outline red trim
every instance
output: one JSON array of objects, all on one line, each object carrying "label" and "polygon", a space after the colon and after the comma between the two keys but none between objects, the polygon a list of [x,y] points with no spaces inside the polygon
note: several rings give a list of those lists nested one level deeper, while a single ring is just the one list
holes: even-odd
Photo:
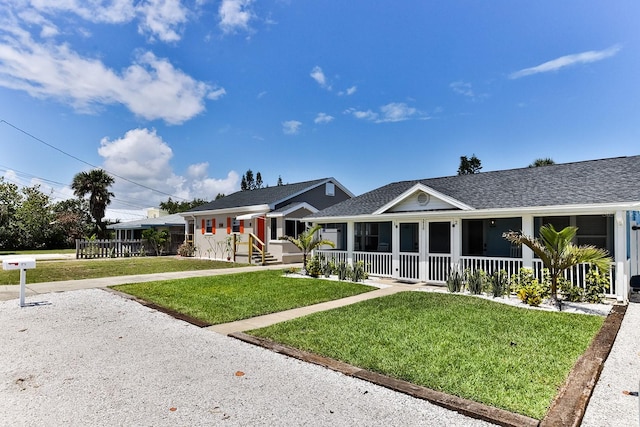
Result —
[{"label": "red trim", "polygon": [[232,222],[231,217],[227,217],[227,234],[231,234],[231,228]]},{"label": "red trim", "polygon": [[202,219],[201,222],[201,234],[205,234],[205,219]]},{"label": "red trim", "polygon": [[212,234],[216,234],[216,220],[215,218],[211,218],[212,224]]},{"label": "red trim", "polygon": [[244,220],[240,220],[240,233],[243,234],[244,232]]}]

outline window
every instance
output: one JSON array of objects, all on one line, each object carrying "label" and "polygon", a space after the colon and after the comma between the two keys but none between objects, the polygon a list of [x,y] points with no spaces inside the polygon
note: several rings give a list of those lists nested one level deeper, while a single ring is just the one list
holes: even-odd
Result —
[{"label": "window", "polygon": [[335,194],[335,184],[330,182],[327,182],[325,188],[325,194],[328,196],[334,196]]},{"label": "window", "polygon": [[451,254],[451,227],[449,222],[429,222],[429,253]]},{"label": "window", "polygon": [[558,232],[568,226],[576,226],[578,229],[574,243],[577,245],[592,245],[599,248],[607,250],[611,256],[615,256],[613,240],[614,230],[612,215],[584,215],[580,216],[535,217],[535,236],[538,237],[541,225],[552,224]]},{"label": "window", "polygon": [[[419,252],[419,223],[400,223],[400,252],[412,252],[416,253]],[[384,244],[380,242],[379,246],[382,246],[384,249]]]},{"label": "window", "polygon": [[240,221],[236,219],[233,219],[232,224],[232,230],[235,234],[236,233],[240,232]]},{"label": "window", "polygon": [[377,252],[392,252],[391,237],[392,222],[368,222],[366,223],[355,223],[355,233],[354,248],[356,251]]},{"label": "window", "polygon": [[205,226],[205,232],[207,233],[211,233],[213,232],[212,227],[213,229],[213,220],[211,219],[206,219]]},{"label": "window", "polygon": [[285,235],[291,237],[297,238],[299,234],[306,230],[306,226],[305,222],[297,220],[285,220]]},{"label": "window", "polygon": [[270,236],[271,240],[276,240],[278,239],[277,232],[277,218],[271,218],[270,225]]}]

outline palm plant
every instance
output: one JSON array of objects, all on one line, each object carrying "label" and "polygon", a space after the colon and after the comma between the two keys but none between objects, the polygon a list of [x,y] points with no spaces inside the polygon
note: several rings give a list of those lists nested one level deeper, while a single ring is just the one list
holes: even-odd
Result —
[{"label": "palm plant", "polygon": [[89,207],[90,213],[96,223],[100,237],[104,237],[105,233],[104,223],[102,221],[105,215],[106,207],[111,202],[111,198],[115,195],[109,191],[109,187],[115,182],[114,178],[101,169],[95,169],[88,172],[81,172],[75,175],[71,187],[78,198],[84,198],[88,193],[89,197]]},{"label": "palm plant", "polygon": [[503,234],[504,238],[513,243],[526,245],[540,258],[549,272],[551,282],[550,286],[551,302],[557,306],[557,287],[559,279],[564,271],[576,265],[583,263],[589,263],[594,265],[603,273],[608,273],[611,260],[606,250],[590,245],[575,246],[572,242],[577,232],[577,227],[570,226],[558,231],[550,224],[540,227],[540,239],[524,235],[520,232],[509,231]]},{"label": "palm plant", "polygon": [[286,236],[281,237],[281,240],[286,240],[292,243],[303,252],[303,269],[306,269],[306,263],[308,254],[317,247],[324,245],[335,247],[334,242],[319,238],[317,233],[322,227],[321,225],[317,225],[299,234],[297,238]]}]

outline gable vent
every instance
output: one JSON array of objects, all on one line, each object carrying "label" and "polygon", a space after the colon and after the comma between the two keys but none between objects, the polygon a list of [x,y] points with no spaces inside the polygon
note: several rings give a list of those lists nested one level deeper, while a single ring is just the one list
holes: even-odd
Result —
[{"label": "gable vent", "polygon": [[418,194],[417,200],[419,205],[423,206],[429,203],[430,197],[427,193],[422,192]]}]

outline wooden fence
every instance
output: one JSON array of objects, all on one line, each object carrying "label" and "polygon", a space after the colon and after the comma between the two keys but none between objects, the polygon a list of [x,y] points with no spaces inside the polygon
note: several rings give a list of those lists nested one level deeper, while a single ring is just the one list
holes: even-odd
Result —
[{"label": "wooden fence", "polygon": [[76,259],[108,258],[133,257],[151,255],[154,250],[142,239],[118,240],[96,240],[76,239]]}]

